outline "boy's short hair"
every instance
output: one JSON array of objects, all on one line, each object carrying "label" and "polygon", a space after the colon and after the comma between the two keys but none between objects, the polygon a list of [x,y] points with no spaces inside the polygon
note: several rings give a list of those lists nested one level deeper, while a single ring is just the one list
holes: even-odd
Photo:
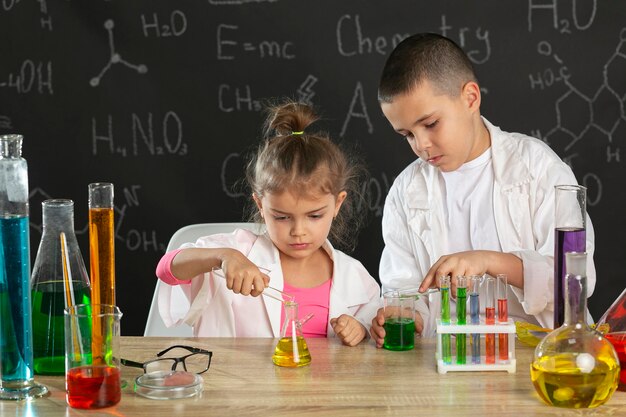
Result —
[{"label": "boy's short hair", "polygon": [[379,102],[384,103],[392,102],[395,96],[408,93],[425,80],[431,82],[436,91],[456,98],[460,94],[462,86],[469,81],[477,81],[472,65],[464,51],[453,41],[443,36],[432,33],[420,33],[411,36],[399,43],[386,61],[379,84],[378,97]]}]

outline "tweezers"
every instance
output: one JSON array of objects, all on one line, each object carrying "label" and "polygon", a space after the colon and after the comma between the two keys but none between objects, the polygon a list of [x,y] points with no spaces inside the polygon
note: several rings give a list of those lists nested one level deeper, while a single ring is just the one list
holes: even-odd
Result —
[{"label": "tweezers", "polygon": [[[279,301],[283,302],[287,301],[292,302],[296,299],[293,295],[286,293],[271,286],[267,286],[261,294]],[[220,277],[226,279],[221,269],[219,268],[213,268],[211,272]],[[258,267],[263,273],[268,274],[271,272],[269,269],[262,267]]]},{"label": "tweezers", "polygon": [[423,292],[419,292],[419,287],[408,287],[406,288],[392,289],[387,292],[398,294],[396,295],[405,295],[409,296],[413,295],[417,298],[435,293],[441,290],[438,288],[430,288]]}]

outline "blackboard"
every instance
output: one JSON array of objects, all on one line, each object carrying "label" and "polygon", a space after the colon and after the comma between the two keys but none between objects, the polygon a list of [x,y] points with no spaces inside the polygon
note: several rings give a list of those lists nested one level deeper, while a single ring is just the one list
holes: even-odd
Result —
[{"label": "blackboard", "polygon": [[29,163],[32,258],[40,238],[42,200],[50,197],[74,199],[76,228],[86,263],[88,259],[87,232],[87,184],[100,181],[115,183],[117,300],[124,313],[123,334],[142,334],[155,282],[154,268],[174,230],[191,223],[241,221],[246,196],[231,187],[241,176],[244,153],[256,144],[261,135],[262,103],[273,97],[289,96],[318,105],[325,119],[318,126],[363,156],[372,175],[367,185],[369,224],[361,233],[355,254],[375,277],[382,245],[380,222],[384,198],[394,177],[414,158],[408,146],[388,125],[378,107],[376,93],[380,70],[393,46],[410,33],[429,31],[447,35],[462,46],[475,65],[483,91],[483,115],[504,129],[540,136],[571,164],[579,181],[588,187],[589,211],[597,233],[596,263],[599,280],[589,306],[597,319],[626,284],[621,272],[626,246],[626,222],[620,212],[624,206],[622,148],[626,139],[626,1],[565,0],[381,1],[343,0],[187,0],[167,1],[133,0],[52,1],[0,0],[0,133],[22,133],[25,139],[23,153]]}]

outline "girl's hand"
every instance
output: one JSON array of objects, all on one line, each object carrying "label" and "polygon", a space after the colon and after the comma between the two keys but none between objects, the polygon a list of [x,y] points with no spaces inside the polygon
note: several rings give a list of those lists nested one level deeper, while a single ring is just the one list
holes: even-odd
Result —
[{"label": "girl's hand", "polygon": [[351,316],[343,314],[337,318],[331,318],[330,323],[334,331],[342,341],[342,343],[348,346],[355,346],[364,339],[366,335],[366,331],[360,322]]},{"label": "girl's hand", "polygon": [[259,296],[268,285],[270,280],[269,276],[261,272],[257,266],[249,260],[240,252],[236,250],[226,252],[222,259],[221,268],[226,278],[226,286],[237,294]]}]

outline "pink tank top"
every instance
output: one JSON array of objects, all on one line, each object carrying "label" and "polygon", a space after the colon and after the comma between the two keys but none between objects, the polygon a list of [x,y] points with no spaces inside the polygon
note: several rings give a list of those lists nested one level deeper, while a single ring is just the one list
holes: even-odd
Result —
[{"label": "pink tank top", "polygon": [[[311,288],[304,288],[294,287],[284,282],[283,291],[294,296],[295,300],[298,304],[298,313],[299,319],[302,319],[311,313],[315,315],[303,325],[303,335],[305,338],[322,337],[327,337],[327,327],[329,319],[329,311],[330,291],[332,280],[331,278],[319,286]],[[284,309],[281,313],[281,324],[284,320]]]}]

